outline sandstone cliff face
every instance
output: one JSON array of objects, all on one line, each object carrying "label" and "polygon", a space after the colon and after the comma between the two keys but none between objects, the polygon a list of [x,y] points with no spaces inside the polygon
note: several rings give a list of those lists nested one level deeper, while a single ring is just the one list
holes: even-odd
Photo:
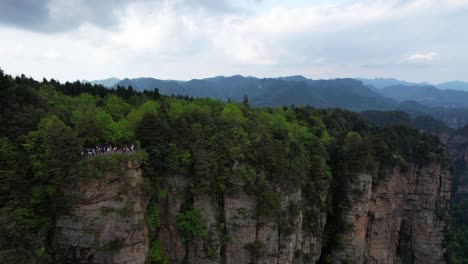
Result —
[{"label": "sandstone cliff face", "polygon": [[148,246],[148,232],[144,220],[145,213],[149,200],[141,191],[140,186],[142,178],[138,163],[129,162],[122,165],[121,173],[105,173],[101,178],[83,180],[74,185],[68,192],[69,195],[78,199],[72,208],[69,214],[61,217],[57,221],[53,241],[56,254],[56,261],[62,263],[145,263]]},{"label": "sandstone cliff face", "polygon": [[[404,263],[444,263],[442,242],[447,224],[442,217],[443,210],[447,208],[450,197],[451,175],[438,164],[431,164],[421,167],[413,165],[404,173],[397,169],[387,172],[383,180],[377,181],[369,174],[359,174],[349,195],[353,205],[351,209],[343,216],[352,227],[353,231],[344,235],[345,245],[343,249],[332,251],[333,263],[394,263],[400,261]],[[223,206],[215,205],[211,199],[204,195],[200,197],[195,195],[193,204],[194,208],[200,208],[203,213],[206,227],[210,232],[209,238],[202,241],[194,241],[183,247],[174,223],[168,225],[167,229],[172,231],[172,240],[164,230],[160,235],[161,241],[165,241],[165,248],[169,253],[171,263],[256,263],[315,263],[322,255],[322,242],[327,215],[326,210],[318,211],[319,224],[314,234],[303,229],[303,211],[293,217],[294,231],[286,234],[282,233],[274,221],[264,221],[255,217],[256,199],[241,191],[233,195],[225,195]],[[179,196],[183,193],[188,180],[180,175],[176,180],[169,182],[171,189],[178,190]],[[286,208],[291,201],[301,202],[301,192],[282,195],[282,207]],[[181,200],[175,200],[164,205],[170,210],[180,208]],[[224,234],[228,239],[222,246],[219,238],[224,230],[215,229],[222,222],[225,226]],[[211,257],[206,254],[207,242],[216,249]]]},{"label": "sandstone cliff face", "polygon": [[[315,235],[303,230],[303,211],[299,211],[297,215],[286,215],[295,228],[290,232],[282,233],[279,228],[276,219],[261,219],[257,217],[256,210],[257,201],[255,197],[244,193],[241,182],[237,183],[237,191],[223,196],[222,203],[216,202],[209,193],[198,193],[192,194],[188,193],[189,183],[189,177],[181,175],[170,176],[167,182],[168,195],[158,202],[161,210],[161,226],[157,236],[170,263],[224,263],[229,264],[248,263],[283,264],[296,262],[301,263],[314,263],[320,256],[322,244],[322,236],[327,214],[325,210],[319,211],[317,215],[318,231]],[[188,205],[201,211],[207,235],[204,239],[196,239],[184,243],[181,232],[177,229],[176,217],[183,207]],[[302,196],[300,190],[290,194],[282,194],[281,207],[286,213],[291,203],[301,203]],[[322,196],[326,199],[328,186]]]},{"label": "sandstone cliff face", "polygon": [[[328,216],[325,208],[304,203],[302,189],[289,193],[281,193],[281,208],[285,217],[294,228],[286,230],[279,226],[277,219],[258,219],[256,212],[257,199],[243,191],[242,182],[238,182],[238,190],[215,200],[209,192],[193,192],[188,175],[171,175],[166,182],[167,194],[157,199],[160,215],[160,225],[155,234],[169,263],[266,263],[270,264],[301,263],[317,263],[323,254],[324,231]],[[433,263],[444,263],[442,241],[446,225],[441,216],[442,209],[447,206],[450,196],[450,173],[435,163],[424,166],[412,166],[405,172],[396,169],[386,172],[382,180],[377,181],[373,175],[362,173],[357,176],[348,195],[353,207],[342,216],[352,227],[352,232],[343,235],[344,245],[342,249],[329,251],[333,263]],[[62,262],[77,263],[145,263],[148,249],[148,231],[144,223],[144,214],[150,200],[140,191],[141,174],[137,164],[130,163],[125,166],[123,176],[110,173],[101,178],[80,182],[73,190],[73,194],[82,194],[82,198],[73,208],[70,215],[58,218],[54,241],[57,255],[62,257]],[[188,206],[198,209],[202,214],[207,235],[203,238],[184,241],[183,235],[177,227],[177,215]],[[305,210],[313,210],[315,218],[314,231],[306,228]],[[318,196],[324,204],[330,187],[324,181],[322,191]],[[291,205],[300,205],[298,211],[291,210]]]},{"label": "sandstone cliff face", "polygon": [[334,262],[341,263],[348,261],[352,263],[444,263],[442,242],[447,224],[442,218],[442,211],[447,208],[450,197],[450,173],[442,169],[440,164],[432,164],[425,166],[411,166],[407,172],[402,173],[396,169],[386,175],[385,179],[377,183],[372,181],[372,176],[368,174],[361,174],[353,185],[353,190],[350,195],[353,206],[346,214],[345,219],[353,226],[353,231],[345,235],[346,247],[341,251],[334,252]]}]

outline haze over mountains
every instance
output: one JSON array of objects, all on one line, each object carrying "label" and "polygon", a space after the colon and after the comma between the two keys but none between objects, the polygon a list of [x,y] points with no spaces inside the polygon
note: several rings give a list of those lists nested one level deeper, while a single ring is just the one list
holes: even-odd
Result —
[{"label": "haze over mountains", "polygon": [[161,93],[168,95],[180,95],[198,97],[206,97],[224,100],[231,99],[237,101],[241,101],[246,94],[251,104],[259,106],[305,105],[309,104],[318,107],[340,107],[354,110],[377,109],[386,109],[398,103],[395,101],[384,97],[370,88],[366,86],[360,81],[353,79],[313,80],[300,76],[294,76],[278,78],[265,78],[245,77],[238,75],[227,77],[221,76],[203,79],[195,79],[188,81],[172,81],[149,78],[124,79],[113,86],[132,87],[137,90],[152,90],[157,87]]},{"label": "haze over mountains", "polygon": [[468,91],[468,83],[460,81],[453,81],[445,82],[437,84],[433,84],[426,82],[417,83],[404,81],[393,78],[380,78],[368,79],[358,78],[358,80],[362,81],[365,85],[374,87],[380,89],[391,86],[396,86],[400,85],[409,86],[432,86],[444,90],[457,90]]},{"label": "haze over mountains", "polygon": [[120,80],[116,78],[92,81],[89,83],[102,85],[108,87],[132,87],[137,91],[159,89],[160,93],[167,95],[178,95],[196,97],[205,97],[223,100],[242,101],[244,96],[248,96],[250,104],[258,106],[309,105],[322,108],[339,107],[355,111],[374,110],[399,110],[407,112],[413,116],[430,115],[444,122],[451,127],[456,128],[463,126],[468,122],[468,83],[462,82],[450,82],[434,85],[427,83],[414,83],[388,78],[366,79],[346,79],[312,80],[299,75],[275,78],[259,78],[248,76],[235,75],[227,77],[223,76],[201,79],[193,79],[188,81],[164,80],[146,77]]}]

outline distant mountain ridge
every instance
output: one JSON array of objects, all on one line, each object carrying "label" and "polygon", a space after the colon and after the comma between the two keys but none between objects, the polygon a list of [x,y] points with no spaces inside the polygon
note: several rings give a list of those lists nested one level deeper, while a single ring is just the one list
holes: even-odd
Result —
[{"label": "distant mountain ridge", "polygon": [[[407,112],[413,117],[429,114],[453,128],[464,126],[468,121],[468,92],[452,90],[442,90],[434,86],[424,83],[411,83],[389,78],[367,79],[347,79],[313,80],[299,75],[274,78],[259,78],[248,76],[235,75],[226,77],[220,76],[202,79],[193,79],[188,81],[166,80],[144,77],[145,78],[122,79],[110,87],[114,88],[118,86],[127,87],[131,86],[136,90],[153,90],[157,87],[162,95],[179,95],[195,97],[206,97],[226,101],[230,99],[236,101],[242,101],[246,94],[249,99],[249,103],[254,106],[310,105],[316,107],[325,108],[338,107],[355,111],[376,110],[398,110]],[[392,83],[398,83],[392,86],[382,86]],[[376,83],[378,88],[369,83]],[[114,82],[117,78],[111,78]]]},{"label": "distant mountain ridge", "polygon": [[391,86],[380,89],[377,92],[384,96],[398,101],[402,101],[413,100],[425,105],[435,107],[462,108],[468,108],[468,92],[457,90],[442,90],[437,88],[433,86],[413,86],[398,85],[394,86]]},{"label": "distant mountain ridge", "polygon": [[445,82],[437,84],[433,84],[425,82],[417,83],[413,82],[409,82],[392,78],[376,78],[372,79],[356,78],[363,82],[367,86],[379,89],[382,89],[387,87],[403,85],[406,86],[433,86],[439,89],[444,90],[455,90],[468,91],[468,82],[458,81],[453,81]]},{"label": "distant mountain ridge", "polygon": [[437,88],[445,90],[455,90],[468,91],[468,84],[467,82],[457,81],[450,81],[452,82],[447,82],[441,83],[436,85]]},{"label": "distant mountain ridge", "polygon": [[376,78],[372,79],[356,78],[361,81],[362,81],[364,85],[369,86],[371,86],[375,88],[380,89],[391,86],[401,85],[412,86],[418,86],[433,85],[425,82],[421,83],[408,82],[392,78]]},{"label": "distant mountain ridge", "polygon": [[82,82],[99,85],[110,88],[114,86],[119,82],[122,81],[118,78],[113,77],[109,78],[100,80],[86,81],[88,80],[82,80]]},{"label": "distant mountain ridge", "polygon": [[239,75],[236,75],[227,77],[221,76],[203,79],[195,79],[188,81],[172,81],[147,78],[125,79],[117,83],[114,87],[119,86],[127,87],[130,86],[137,90],[152,90],[157,87],[161,93],[167,95],[180,95],[198,97],[206,97],[223,100],[231,99],[237,101],[241,101],[246,94],[248,96],[251,104],[259,106],[305,105],[309,104],[318,107],[340,107],[358,111],[368,109],[386,109],[397,103],[393,100],[385,98],[368,87],[358,80],[350,79],[314,80],[308,79],[302,76],[295,76],[275,78],[264,78],[246,77]]}]

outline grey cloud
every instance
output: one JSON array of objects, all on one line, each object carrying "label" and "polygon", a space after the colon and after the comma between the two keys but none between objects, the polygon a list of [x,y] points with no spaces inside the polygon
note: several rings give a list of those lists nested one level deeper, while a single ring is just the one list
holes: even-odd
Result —
[{"label": "grey cloud", "polygon": [[33,0],[0,0],[0,21],[6,24],[13,25],[25,28],[34,28],[43,23],[48,19],[48,10],[47,6],[44,2]]},{"label": "grey cloud", "polygon": [[[74,1],[34,0],[0,0],[0,24],[17,27],[32,31],[37,31],[45,33],[56,33],[71,30],[85,23],[89,23],[104,28],[111,28],[119,23],[119,11],[124,10],[130,3],[160,3],[164,0],[134,0],[130,1],[124,0],[78,0]],[[221,14],[225,13],[238,12],[239,8],[229,0],[172,0],[168,3],[179,9],[201,9],[214,14],[218,13]],[[260,0],[248,0],[255,3]]]},{"label": "grey cloud", "polygon": [[55,1],[47,0],[43,1],[37,0],[0,0],[0,23],[33,31],[38,31],[48,33],[53,33],[66,31],[75,28],[84,23],[90,23],[102,27],[110,27],[118,21],[114,14],[115,10],[123,7],[125,2],[124,0],[113,1],[109,0],[91,1],[93,0],[63,1]]}]

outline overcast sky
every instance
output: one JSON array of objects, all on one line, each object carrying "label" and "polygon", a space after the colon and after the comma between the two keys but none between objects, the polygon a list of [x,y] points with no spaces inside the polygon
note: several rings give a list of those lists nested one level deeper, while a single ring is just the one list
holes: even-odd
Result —
[{"label": "overcast sky", "polygon": [[468,0],[339,0],[335,1],[309,0],[136,0],[0,0],[0,67],[6,72],[14,75],[24,73],[35,78],[53,78],[61,80],[100,79],[111,77],[152,77],[164,79],[186,79],[238,74],[265,77],[303,75],[312,79],[347,77],[394,77],[410,81],[441,82],[451,80],[468,80]]}]

